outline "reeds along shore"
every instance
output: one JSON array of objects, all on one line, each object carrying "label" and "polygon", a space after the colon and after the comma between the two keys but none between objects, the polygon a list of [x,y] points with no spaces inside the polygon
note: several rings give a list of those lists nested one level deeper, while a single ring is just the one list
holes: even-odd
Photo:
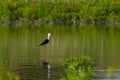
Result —
[{"label": "reeds along shore", "polygon": [[1,0],[0,3],[0,21],[32,21],[36,20],[42,22],[42,21],[49,22],[47,21],[54,22],[60,22],[77,23],[81,22],[84,23],[117,23],[115,22],[119,23],[120,21],[120,1],[118,0]]}]

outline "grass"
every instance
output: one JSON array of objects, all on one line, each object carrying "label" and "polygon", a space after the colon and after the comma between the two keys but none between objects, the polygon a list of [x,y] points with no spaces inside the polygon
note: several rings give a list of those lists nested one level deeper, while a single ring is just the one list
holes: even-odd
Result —
[{"label": "grass", "polygon": [[32,21],[36,20],[44,22],[49,21],[55,22],[56,21],[61,21],[68,22],[66,21],[73,23],[78,23],[82,22],[87,23],[112,23],[119,22],[120,20],[120,1],[118,0],[83,0],[19,0],[21,1],[17,0],[1,0],[0,3],[0,20],[3,21]]},{"label": "grass", "polygon": [[18,76],[13,73],[9,71],[5,73],[3,74],[5,75],[1,74],[0,75],[0,80],[20,80],[19,76]]},{"label": "grass", "polygon": [[[96,78],[101,79],[102,76],[95,77],[94,74],[95,74],[95,70],[99,71],[100,74],[101,72],[97,69],[95,69],[94,63],[91,57],[87,56],[83,56],[81,57],[72,57],[66,58],[63,64],[65,67],[65,76],[61,78],[63,79],[60,80],[91,80]],[[111,66],[113,67],[108,67],[104,70],[106,71],[101,73],[104,73],[104,77],[106,77],[108,79],[112,79],[112,75],[117,71],[117,67],[115,66]],[[98,74],[99,75],[97,72],[96,76]]]},{"label": "grass", "polygon": [[92,69],[93,63],[92,59],[88,56],[83,56],[81,57],[77,57],[67,58],[64,63],[65,68],[66,66],[65,73],[66,73],[65,77],[62,78],[62,80],[92,80],[93,76],[92,74],[93,70]]}]

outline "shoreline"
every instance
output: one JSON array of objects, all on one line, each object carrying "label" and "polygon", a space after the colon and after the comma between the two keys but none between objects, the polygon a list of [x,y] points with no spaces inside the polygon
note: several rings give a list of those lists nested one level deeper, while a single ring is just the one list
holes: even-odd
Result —
[{"label": "shoreline", "polygon": [[106,21],[108,20],[104,21],[98,21],[100,20],[96,21],[98,20],[94,21],[82,21],[78,20],[74,21],[70,20],[17,20],[13,21],[5,20],[0,20],[0,24],[68,24],[75,25],[88,24],[120,24],[120,21],[115,20],[117,21]]}]

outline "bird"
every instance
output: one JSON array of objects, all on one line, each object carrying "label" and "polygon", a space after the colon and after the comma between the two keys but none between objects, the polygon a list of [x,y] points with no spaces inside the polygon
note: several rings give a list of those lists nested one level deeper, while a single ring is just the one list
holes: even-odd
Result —
[{"label": "bird", "polygon": [[48,69],[49,71],[51,68],[50,63],[46,61],[42,62],[43,67]]},{"label": "bird", "polygon": [[48,44],[50,41],[51,33],[48,33],[48,35],[47,39],[46,39],[41,43],[37,46],[42,46]]}]

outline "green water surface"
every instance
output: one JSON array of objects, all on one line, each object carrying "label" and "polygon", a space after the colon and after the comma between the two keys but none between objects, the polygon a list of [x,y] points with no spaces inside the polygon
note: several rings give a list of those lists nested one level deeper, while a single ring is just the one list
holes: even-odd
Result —
[{"label": "green water surface", "polygon": [[[5,76],[6,76],[6,72],[10,71],[14,73],[19,76],[21,80],[59,80],[63,76],[64,70],[62,67],[63,62],[65,58],[70,57],[80,56],[84,55],[88,55],[92,57],[95,63],[94,66],[103,68],[104,67],[115,66],[119,66],[120,64],[120,57],[119,59],[120,53],[120,25],[80,25],[76,26],[68,25],[62,25],[56,24],[58,25],[50,25],[34,24],[26,25],[18,24],[15,24],[11,25],[1,25],[0,28],[0,75],[4,77]],[[51,32],[51,37],[50,42],[49,44],[43,47],[44,46],[38,46],[38,44],[47,38],[47,33]],[[44,61],[48,61],[51,65],[51,71],[49,72],[41,67],[41,63]],[[4,79],[7,80],[6,78]]]}]

